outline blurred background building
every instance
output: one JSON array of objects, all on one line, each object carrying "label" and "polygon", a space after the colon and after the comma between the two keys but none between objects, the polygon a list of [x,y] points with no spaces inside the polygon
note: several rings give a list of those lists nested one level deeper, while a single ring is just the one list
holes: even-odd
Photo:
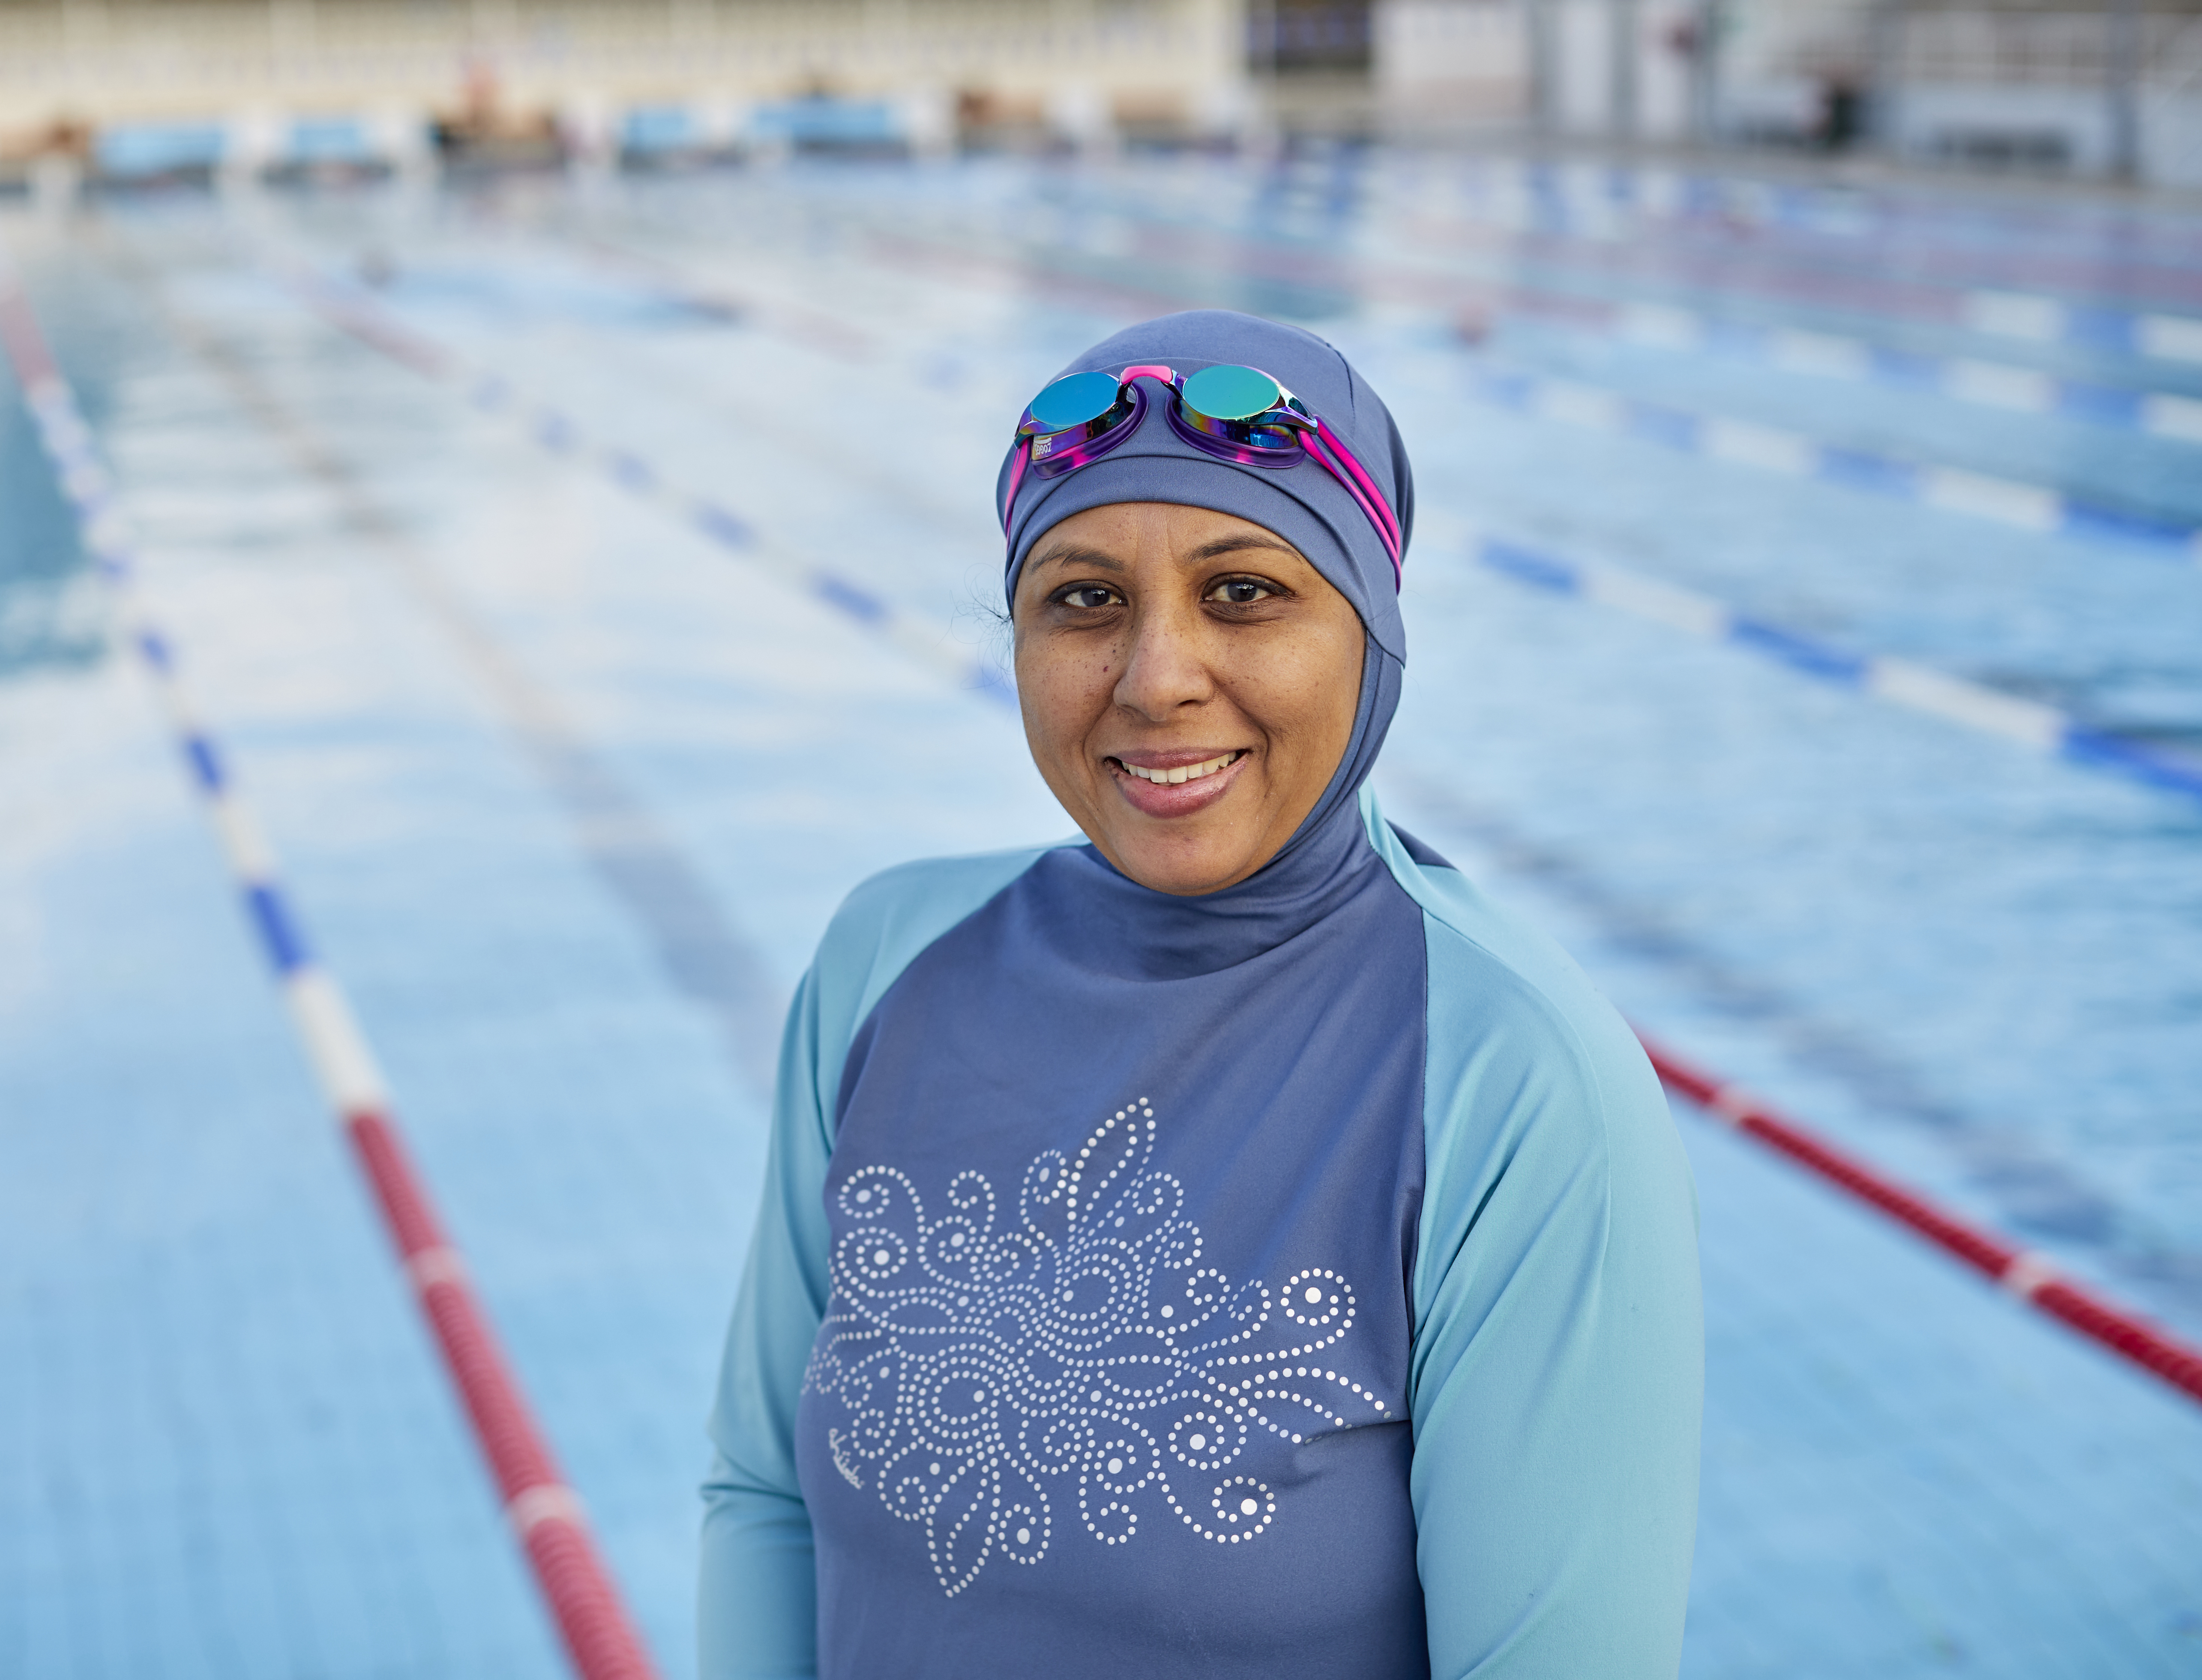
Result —
[{"label": "blurred background building", "polygon": [[1551,140],[1663,144],[1726,141],[2174,185],[2202,183],[2202,0],[0,0],[0,167],[21,180],[41,156],[103,177],[414,167],[439,151],[452,162],[662,161],[785,148],[902,150],[1253,143],[1297,132],[1422,138],[1528,133]]}]

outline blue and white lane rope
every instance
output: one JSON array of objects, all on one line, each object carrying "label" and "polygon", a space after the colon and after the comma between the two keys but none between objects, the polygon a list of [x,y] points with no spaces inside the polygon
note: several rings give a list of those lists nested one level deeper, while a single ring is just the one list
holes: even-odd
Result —
[{"label": "blue and white lane rope", "polygon": [[1467,550],[1476,564],[1531,587],[1585,600],[1698,638],[1740,647],[1806,676],[2088,768],[2112,772],[2158,789],[2202,799],[2202,758],[2189,763],[2088,725],[2064,711],[1904,659],[1858,653],[1740,611],[1718,599],[1609,563],[1568,559],[1532,544],[1480,534],[1470,537]]},{"label": "blue and white lane rope", "polygon": [[580,1680],[653,1680],[655,1669],[596,1542],[580,1497],[564,1479],[456,1248],[404,1145],[378,1062],[340,984],[315,958],[283,885],[275,854],[186,692],[173,643],[141,600],[132,542],[112,481],[19,284],[0,268],[0,338],[95,567],[116,594],[124,637],[151,683],[193,783],[212,819],[233,877],[322,1093],[353,1150],[497,1486],[507,1522],[525,1554]]},{"label": "blue and white lane rope", "polygon": [[285,277],[312,308],[345,332],[433,380],[453,386],[479,411],[514,420],[545,450],[595,468],[623,490],[674,515],[719,546],[803,590],[962,688],[976,690],[998,702],[1015,704],[1015,690],[1003,672],[933,624],[902,609],[863,584],[770,542],[745,519],[713,498],[675,485],[634,452],[593,439],[568,413],[529,397],[498,373],[470,367],[454,352],[408,326],[372,298],[304,268],[291,268]]},{"label": "blue and white lane rope", "polygon": [[79,524],[81,541],[96,569],[117,594],[124,641],[137,655],[220,838],[222,850],[265,955],[283,990],[324,1094],[339,1113],[381,1110],[387,1100],[382,1077],[340,988],[311,955],[280,884],[276,858],[256,819],[238,794],[219,747],[199,719],[181,680],[171,641],[149,615],[138,595],[131,542],[110,482],[68,385],[19,348],[18,301],[10,280],[0,274],[0,313],[24,389],[24,400]]},{"label": "blue and white lane rope", "polygon": [[2202,525],[2190,520],[2141,514],[2108,507],[2048,487],[1822,443],[1799,432],[1628,397],[1603,387],[1494,368],[1472,371],[1469,388],[1485,401],[1537,417],[1651,441],[1684,454],[1837,485],[1995,522],[2007,527],[2113,543],[2202,564]]},{"label": "blue and white lane rope", "polygon": [[[2056,416],[2112,429],[2131,430],[2166,441],[2202,444],[2202,397],[2060,378],[2034,367],[1979,357],[1934,357],[1892,348],[1865,338],[1823,331],[1764,326],[1670,303],[1633,303],[1614,309],[1606,329],[1616,338],[1646,347],[1686,351],[1741,352],[1782,373],[1884,385],[1908,391],[1927,391],[1956,401],[2017,413]],[[2202,360],[2202,323],[2196,323],[2196,359]]]}]

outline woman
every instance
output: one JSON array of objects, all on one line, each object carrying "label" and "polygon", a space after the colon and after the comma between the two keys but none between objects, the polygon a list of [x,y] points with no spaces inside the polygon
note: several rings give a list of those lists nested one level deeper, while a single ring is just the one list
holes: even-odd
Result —
[{"label": "woman", "polygon": [[1309,334],[1232,313],[1200,311],[1147,322],[1094,348],[1028,409],[1000,479],[1018,687],[1032,755],[1087,843],[902,866],[860,886],[833,921],[795,1002],[786,1039],[765,1198],[730,1333],[714,1429],[700,1611],[705,1677],[1654,1677],[1676,1670],[1694,1517],[1702,1348],[1690,1180],[1656,1081],[1625,1026],[1560,952],[1502,913],[1443,860],[1385,821],[1364,784],[1398,697],[1404,643],[1395,591],[1412,507],[1407,460],[1386,408],[1334,350]]}]

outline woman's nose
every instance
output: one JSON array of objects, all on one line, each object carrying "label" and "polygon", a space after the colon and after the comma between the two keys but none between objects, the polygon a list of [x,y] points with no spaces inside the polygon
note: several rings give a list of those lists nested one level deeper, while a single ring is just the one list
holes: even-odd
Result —
[{"label": "woman's nose", "polygon": [[1162,721],[1183,707],[1204,702],[1214,695],[1213,678],[1203,653],[1198,622],[1186,623],[1186,614],[1172,609],[1144,608],[1135,615],[1126,663],[1112,696],[1118,706],[1152,721]]}]

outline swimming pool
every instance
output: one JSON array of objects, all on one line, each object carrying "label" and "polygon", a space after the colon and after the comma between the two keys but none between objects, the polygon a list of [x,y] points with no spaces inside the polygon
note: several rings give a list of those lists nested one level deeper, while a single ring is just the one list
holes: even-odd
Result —
[{"label": "swimming pool", "polygon": [[[1069,354],[1118,323],[1167,308],[1224,303],[1300,319],[1353,354],[1397,411],[1419,469],[1408,690],[1378,785],[1394,817],[1551,926],[1635,1021],[1780,1101],[1869,1160],[2181,1330],[2202,1338],[2202,800],[2123,761],[2081,762],[1829,680],[1795,652],[1901,660],[2074,720],[2178,773],[2202,761],[2202,445],[2176,428],[2202,378],[2179,323],[2202,315],[2202,240],[2177,216],[2045,208],[2026,222],[1964,195],[1713,191],[1655,175],[1546,175],[1500,161],[1344,151],[1290,159],[837,167],[308,197],[154,197],[0,222],[138,530],[145,589],[279,848],[319,949],[351,991],[460,1245],[667,1672],[683,1672],[701,1412],[745,1235],[777,1000],[852,882],[904,856],[1042,839],[1063,830],[1004,702],[990,487],[1005,421]],[[14,395],[0,408],[0,1652],[27,1674],[551,1673],[559,1659],[447,1391],[250,948],[215,852]],[[1700,1182],[1710,1342],[1704,1495],[1687,1673],[2192,1673],[2202,1665],[2202,1414],[1748,1144],[1682,1113]],[[341,286],[456,359],[439,382],[338,331],[300,277]],[[1493,543],[1637,580],[1635,613],[1484,562]],[[1695,634],[1677,590],[1766,630],[1757,641]]]}]

